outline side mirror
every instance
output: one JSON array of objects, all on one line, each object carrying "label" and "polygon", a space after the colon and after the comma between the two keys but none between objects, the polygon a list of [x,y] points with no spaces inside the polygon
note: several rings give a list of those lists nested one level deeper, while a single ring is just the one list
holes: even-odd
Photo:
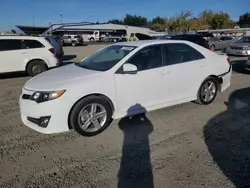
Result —
[{"label": "side mirror", "polygon": [[135,65],[127,63],[128,64],[124,64],[123,67],[123,73],[128,74],[136,74],[137,72],[137,67]]}]

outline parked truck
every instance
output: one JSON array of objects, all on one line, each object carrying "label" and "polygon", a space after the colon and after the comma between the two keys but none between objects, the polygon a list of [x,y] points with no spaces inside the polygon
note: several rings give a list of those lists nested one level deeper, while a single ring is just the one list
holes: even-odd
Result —
[{"label": "parked truck", "polygon": [[127,40],[126,36],[126,32],[125,30],[123,31],[119,31],[113,30],[115,31],[107,32],[98,30],[94,30],[92,34],[88,36],[88,40],[92,42],[101,42],[99,41],[108,42],[114,42],[125,41]]}]

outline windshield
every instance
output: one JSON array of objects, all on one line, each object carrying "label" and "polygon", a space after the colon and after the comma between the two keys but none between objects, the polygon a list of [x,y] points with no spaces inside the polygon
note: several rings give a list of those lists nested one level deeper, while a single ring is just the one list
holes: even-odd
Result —
[{"label": "windshield", "polygon": [[137,47],[133,46],[117,45],[113,45],[103,49],[88,57],[82,61],[78,63],[76,63],[77,66],[88,69],[100,71],[106,71],[110,69],[126,56]]},{"label": "windshield", "polygon": [[170,39],[172,37],[169,35],[164,35],[157,38],[159,40]]},{"label": "windshield", "polygon": [[236,42],[238,43],[250,43],[250,37],[242,37],[241,39]]}]

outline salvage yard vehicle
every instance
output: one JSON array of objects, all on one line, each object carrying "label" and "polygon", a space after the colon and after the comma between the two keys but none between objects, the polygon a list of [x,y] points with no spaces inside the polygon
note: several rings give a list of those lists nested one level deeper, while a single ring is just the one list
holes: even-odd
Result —
[{"label": "salvage yard vehicle", "polygon": [[245,64],[245,69],[248,71],[250,71],[250,56],[249,56]]},{"label": "salvage yard vehicle", "polygon": [[39,132],[46,134],[58,133],[68,131],[72,128],[81,135],[86,136],[93,136],[99,134],[109,126],[112,120],[162,108],[187,102],[192,101],[202,104],[207,105],[213,102],[218,92],[222,92],[227,89],[230,85],[232,69],[230,64],[226,55],[219,55],[194,43],[186,41],[168,40],[141,40],[143,41],[117,43],[104,48],[79,62],[48,71],[29,80],[24,86],[19,100],[21,117],[23,123],[27,126]]},{"label": "salvage yard vehicle", "polygon": [[205,39],[204,39],[203,35],[197,34],[171,34],[167,35],[164,35],[158,38],[158,40],[184,40],[192,42],[202,46],[206,48],[209,48],[208,41]]},{"label": "salvage yard vehicle", "polygon": [[79,46],[83,45],[84,42],[82,36],[78,35],[64,35],[62,36],[63,44],[64,45],[70,45],[76,47],[74,46]]},{"label": "salvage yard vehicle", "polygon": [[102,32],[98,30],[95,30],[92,34],[88,36],[88,40],[92,42],[101,42],[99,41],[106,42],[117,42],[126,41],[126,31],[118,31],[106,32]]},{"label": "salvage yard vehicle", "polygon": [[220,37],[211,37],[208,39],[209,43],[208,41],[209,45],[209,49],[212,51],[225,49],[229,46],[234,42],[235,42],[236,39],[234,37],[228,36],[222,36]]},{"label": "salvage yard vehicle", "polygon": [[250,54],[250,36],[245,36],[236,41],[232,44],[226,49],[226,54],[229,55],[234,55],[245,56],[249,56]]},{"label": "salvage yard vehicle", "polygon": [[61,65],[62,61],[57,59],[55,55],[55,48],[43,37],[21,36],[0,36],[0,73],[20,72],[24,71],[28,73],[31,77],[39,74],[45,71],[49,68],[54,67]]}]

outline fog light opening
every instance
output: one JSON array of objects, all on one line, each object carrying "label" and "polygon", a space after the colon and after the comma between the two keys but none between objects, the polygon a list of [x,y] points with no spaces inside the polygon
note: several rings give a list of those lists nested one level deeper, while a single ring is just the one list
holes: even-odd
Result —
[{"label": "fog light opening", "polygon": [[48,125],[50,120],[50,116],[46,116],[48,117],[41,117],[40,120],[39,126],[46,128]]}]

